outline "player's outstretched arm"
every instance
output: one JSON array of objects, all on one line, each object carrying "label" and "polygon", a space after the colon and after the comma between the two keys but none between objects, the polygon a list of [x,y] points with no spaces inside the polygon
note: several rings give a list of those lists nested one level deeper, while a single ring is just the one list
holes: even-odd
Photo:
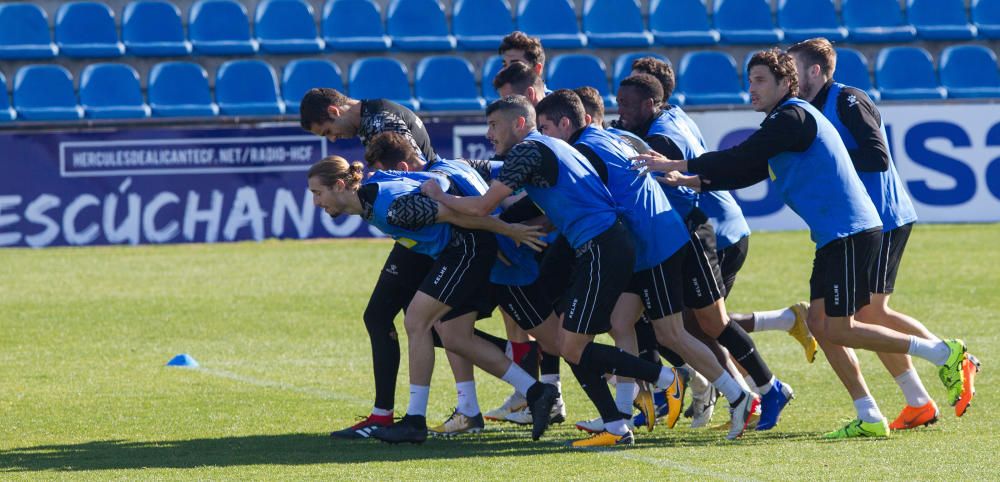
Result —
[{"label": "player's outstretched arm", "polygon": [[425,195],[456,212],[470,216],[488,216],[499,206],[501,202],[513,192],[509,187],[497,181],[493,181],[487,192],[480,196],[469,196],[459,197],[445,193],[436,182],[426,182],[421,185],[421,192]]},{"label": "player's outstretched arm", "polygon": [[454,210],[439,202],[437,214],[437,222],[450,224],[469,229],[490,231],[511,238],[517,245],[524,244],[536,251],[541,251],[547,244],[541,239],[545,234],[541,226],[531,226],[518,223],[507,223],[493,216],[485,216],[467,215]]},{"label": "player's outstretched arm", "polygon": [[674,171],[687,171],[687,160],[672,160],[655,151],[651,150],[644,154],[640,154],[632,158],[633,163],[631,168],[640,172],[647,171],[652,171],[668,173]]}]

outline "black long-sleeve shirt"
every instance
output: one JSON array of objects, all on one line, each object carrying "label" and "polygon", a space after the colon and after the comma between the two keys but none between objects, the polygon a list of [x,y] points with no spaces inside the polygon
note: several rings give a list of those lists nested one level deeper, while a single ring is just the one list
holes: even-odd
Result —
[{"label": "black long-sleeve shirt", "polygon": [[760,129],[742,143],[729,149],[719,151],[709,152],[688,161],[688,171],[702,177],[702,190],[726,190],[737,189],[753,185],[767,178],[769,173],[768,160],[782,152],[804,152],[811,146],[817,135],[817,121],[804,109],[795,105],[782,105],[788,97],[779,102],[778,107],[771,111],[760,125]]},{"label": "black long-sleeve shirt", "polygon": [[[856,170],[864,172],[877,172],[886,171],[889,166],[889,152],[886,139],[882,136],[880,114],[871,99],[862,91],[853,87],[844,87],[839,93],[836,103],[837,115],[840,121],[850,133],[857,145],[856,149],[849,149],[849,153]],[[827,101],[832,81],[831,79],[817,94],[811,103],[815,107],[822,112]]]},{"label": "black long-sleeve shirt", "polygon": [[428,162],[433,161],[436,157],[427,132],[423,123],[411,110],[397,103],[384,99],[361,100],[361,123],[358,135],[363,145],[367,147],[369,140],[378,134],[385,132],[395,132],[404,136],[417,151],[421,153]]}]

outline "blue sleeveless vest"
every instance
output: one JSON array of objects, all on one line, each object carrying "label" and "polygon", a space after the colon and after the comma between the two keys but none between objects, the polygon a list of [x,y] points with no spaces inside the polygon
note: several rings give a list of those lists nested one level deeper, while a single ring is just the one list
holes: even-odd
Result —
[{"label": "blue sleeveless vest", "polygon": [[879,216],[855,170],[846,148],[835,128],[822,114],[806,101],[793,97],[781,105],[797,105],[814,117],[817,127],[817,135],[811,146],[804,152],[784,152],[768,160],[770,176],[774,186],[781,194],[785,203],[803,219],[810,228],[812,238],[818,249],[832,241],[869,229],[882,226]]},{"label": "blue sleeveless vest", "polygon": [[554,186],[544,188],[526,184],[525,190],[532,199],[566,238],[573,247],[577,248],[610,228],[617,220],[616,204],[597,173],[583,155],[563,141],[542,135],[533,129],[524,140],[540,143],[550,149],[556,156],[558,163],[558,178]]},{"label": "blue sleeveless vest", "polygon": [[382,171],[378,171],[363,184],[375,183],[378,187],[378,192],[373,209],[373,215],[369,222],[402,245],[416,252],[436,258],[447,246],[451,237],[451,225],[444,223],[427,226],[415,231],[409,230],[389,223],[387,217],[392,202],[404,195],[420,192],[420,181],[407,177],[403,177]]},{"label": "blue sleeveless vest", "polygon": [[617,204],[624,209],[623,218],[633,236],[636,257],[634,271],[649,269],[663,262],[689,241],[690,237],[685,224],[670,204],[657,182],[649,176],[638,176],[630,169],[631,159],[637,152],[627,143],[613,133],[587,125],[582,132],[576,144],[588,146],[604,161],[608,172],[608,189]]},{"label": "blue sleeveless vest", "polygon": [[[890,153],[888,169],[883,172],[857,172],[881,218],[884,232],[918,220],[910,199],[901,182]],[[841,121],[837,111],[837,100],[845,84],[833,83],[830,87],[826,102],[823,108],[823,114],[837,130],[848,150],[854,149],[858,147],[854,138]],[[883,139],[888,140],[883,122],[880,126]]]}]

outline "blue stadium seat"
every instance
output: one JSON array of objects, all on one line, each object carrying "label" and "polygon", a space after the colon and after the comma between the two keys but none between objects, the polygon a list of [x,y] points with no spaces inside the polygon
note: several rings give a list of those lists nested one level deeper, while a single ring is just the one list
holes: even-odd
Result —
[{"label": "blue stadium seat", "polygon": [[783,38],[782,30],[776,29],[769,3],[765,0],[714,0],[714,22],[721,36],[722,43],[741,44],[770,44],[780,42]]},{"label": "blue stadium seat", "polygon": [[777,13],[778,25],[784,32],[786,42],[797,42],[818,37],[824,37],[833,42],[844,41],[848,35],[847,29],[840,25],[833,0],[781,0]]},{"label": "blue stadium seat", "polygon": [[848,37],[851,42],[866,43],[905,42],[913,40],[916,33],[915,28],[905,20],[901,7],[898,0],[842,0],[841,8],[845,26],[849,31]]},{"label": "blue stadium seat", "polygon": [[580,48],[587,45],[587,38],[580,32],[574,7],[570,0],[523,0],[518,3],[517,25],[519,30],[523,31],[529,35],[539,37],[545,48]]},{"label": "blue stadium seat", "polygon": [[449,32],[444,11],[438,0],[392,0],[388,8],[387,31],[392,38],[393,47],[400,50],[411,51],[436,51],[453,50],[456,46],[456,39]]},{"label": "blue stadium seat", "polygon": [[650,28],[655,39],[658,44],[683,46],[690,45],[710,45],[718,43],[720,38],[719,32],[711,27],[708,16],[707,7],[704,0],[651,0],[649,18]]},{"label": "blue stadium seat", "polygon": [[1000,98],[1000,73],[998,67],[996,54],[989,48],[978,45],[960,45],[945,48],[942,52],[939,59],[939,72],[942,85],[947,91],[949,98]]},{"label": "blue stadium seat", "polygon": [[263,0],[257,6],[255,14],[255,27],[254,31],[262,52],[277,54],[310,53],[318,53],[324,50],[325,44],[323,40],[317,37],[314,8],[304,0]]},{"label": "blue stadium seat", "polygon": [[224,62],[216,72],[215,92],[221,115],[240,116],[267,115],[279,115],[285,113],[285,104],[280,98],[275,73],[271,66],[265,62],[258,60],[237,60]]},{"label": "blue stadium seat", "polygon": [[128,53],[137,56],[176,56],[189,55],[192,50],[192,44],[186,40],[179,9],[172,2],[161,0],[137,0],[129,3],[124,10],[122,22],[122,38]]},{"label": "blue stadium seat", "polygon": [[405,106],[415,111],[420,107],[411,92],[406,67],[396,59],[384,57],[370,57],[357,60],[351,65],[348,78],[350,95],[356,99],[368,99],[385,98]]},{"label": "blue stadium seat", "polygon": [[482,94],[487,103],[497,100],[499,96],[493,86],[492,82],[495,77],[503,67],[503,58],[499,55],[495,55],[490,57],[485,61],[481,70],[481,88]]},{"label": "blue stadium seat", "polygon": [[452,23],[459,50],[476,50],[495,51],[501,42],[504,36],[514,30],[514,25],[510,6],[507,0],[456,0],[453,9]]},{"label": "blue stadium seat", "polygon": [[837,59],[835,68],[834,79],[836,81],[865,91],[873,101],[877,101],[881,99],[879,91],[874,88],[872,82],[868,62],[864,55],[855,49],[836,47]]},{"label": "blue stadium seat", "polygon": [[971,7],[971,18],[978,31],[979,38],[1000,39],[1000,0],[972,0]]},{"label": "blue stadium seat", "polygon": [[649,47],[653,41],[652,33],[646,32],[638,0],[587,0],[584,6],[583,15],[583,30],[588,38],[588,44],[594,47],[614,48],[623,47]]},{"label": "blue stadium seat", "polygon": [[117,57],[123,55],[125,51],[124,46],[119,40],[113,12],[107,5],[98,2],[84,1],[65,3],[58,9],[55,22],[55,40],[60,50],[60,54],[71,57]]},{"label": "blue stadium seat", "polygon": [[29,121],[66,120],[77,120],[83,118],[83,110],[78,104],[71,73],[62,66],[49,64],[47,65],[29,65],[18,70],[15,76],[13,91],[13,101],[19,120]]},{"label": "blue stadium seat", "polygon": [[0,121],[11,121],[16,119],[16,111],[11,106],[9,97],[7,93],[7,85],[6,78],[1,71],[0,74]]},{"label": "blue stadium seat", "polygon": [[189,36],[196,54],[209,55],[236,55],[255,54],[259,47],[258,42],[251,38],[249,22],[246,9],[243,4],[235,0],[198,0],[190,7],[188,24]]},{"label": "blue stadium seat", "polygon": [[664,55],[653,52],[633,52],[621,54],[617,57],[614,63],[612,89],[613,92],[617,92],[618,86],[622,79],[630,75],[632,68],[632,63],[639,58],[652,57],[662,60],[670,64],[670,60]]},{"label": "blue stadium seat", "polygon": [[416,97],[423,111],[450,111],[465,110],[478,112],[485,108],[485,100],[479,96],[472,67],[465,59],[455,56],[433,56],[422,59],[417,66],[415,80],[415,87]]},{"label": "blue stadium seat", "polygon": [[976,37],[976,27],[970,24],[966,13],[964,0],[907,0],[907,16],[916,29],[918,38],[929,40],[968,40]]},{"label": "blue stadium seat", "polygon": [[546,86],[553,90],[566,88],[571,89],[583,86],[590,86],[596,88],[604,99],[606,106],[611,107],[618,105],[615,98],[609,92],[607,70],[603,61],[596,56],[585,54],[565,54],[557,56],[548,63],[547,72]]},{"label": "blue stadium seat", "polygon": [[911,99],[944,99],[946,95],[946,90],[939,85],[932,58],[926,50],[918,47],[888,47],[881,50],[877,58],[875,72],[876,84],[884,100]]},{"label": "blue stadium seat", "polygon": [[342,73],[338,65],[326,59],[298,59],[290,62],[284,67],[282,82],[282,94],[286,107],[286,114],[298,114],[301,100],[307,91],[313,88],[332,88],[341,92],[345,92]]},{"label": "blue stadium seat", "polygon": [[153,117],[208,117],[218,115],[219,111],[218,105],[213,101],[205,69],[198,64],[189,62],[162,62],[153,66],[149,73],[148,84],[148,97]]},{"label": "blue stadium seat", "polygon": [[145,118],[150,117],[150,108],[144,101],[138,74],[130,65],[113,63],[98,63],[88,65],[81,74],[80,87],[79,91],[81,104],[87,118],[106,119]]},{"label": "blue stadium seat", "polygon": [[0,4],[0,59],[41,59],[52,58],[58,53],[58,49],[52,41],[46,13],[38,6],[28,3]]},{"label": "blue stadium seat", "polygon": [[390,37],[386,35],[379,6],[372,0],[328,0],[324,6],[322,22],[322,31],[327,50],[336,51],[387,51],[391,44]]},{"label": "blue stadium seat", "polygon": [[700,51],[686,53],[681,61],[678,71],[677,80],[677,90],[684,95],[685,105],[724,104],[747,104],[749,95],[740,88],[740,76],[737,72],[736,63],[732,56],[723,52],[715,51]]}]

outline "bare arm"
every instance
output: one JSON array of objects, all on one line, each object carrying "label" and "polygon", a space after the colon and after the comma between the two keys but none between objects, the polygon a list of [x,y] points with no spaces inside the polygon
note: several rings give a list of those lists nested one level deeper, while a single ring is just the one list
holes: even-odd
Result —
[{"label": "bare arm", "polygon": [[471,196],[459,197],[445,193],[436,182],[425,182],[421,187],[421,191],[427,196],[454,211],[469,216],[487,216],[493,212],[505,198],[513,192],[509,187],[497,181],[492,181],[487,192],[480,196]]},{"label": "bare arm", "polygon": [[510,224],[492,216],[486,216],[466,215],[454,210],[439,202],[436,221],[440,223],[448,223],[468,229],[490,231],[510,238],[518,244],[525,244],[534,250],[540,252],[547,244],[540,239],[545,234],[540,226],[529,226],[522,224]]}]

